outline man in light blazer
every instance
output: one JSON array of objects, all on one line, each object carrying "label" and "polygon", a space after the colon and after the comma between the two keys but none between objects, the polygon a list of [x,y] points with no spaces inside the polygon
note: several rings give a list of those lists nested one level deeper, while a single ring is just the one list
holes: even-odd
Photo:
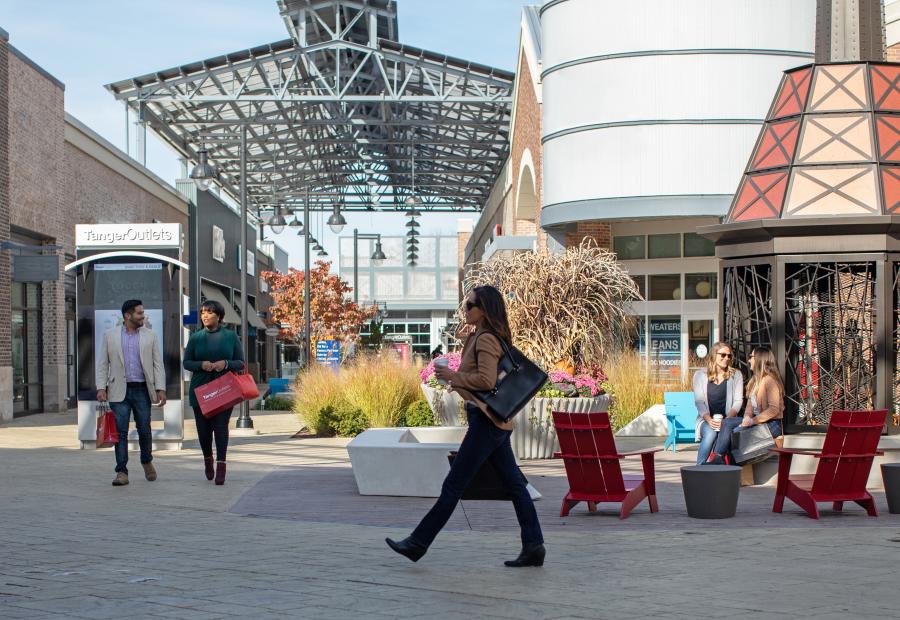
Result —
[{"label": "man in light blazer", "polygon": [[104,333],[100,346],[99,364],[96,369],[97,401],[108,403],[115,416],[119,439],[114,451],[116,460],[114,486],[123,486],[129,484],[127,467],[128,455],[128,428],[132,412],[138,432],[140,450],[140,459],[147,481],[156,481],[157,474],[152,463],[150,418],[152,401],[156,399],[161,407],[166,401],[166,379],[159,342],[154,332],[143,326],[145,321],[144,309],[141,300],[132,299],[125,302],[122,307],[123,325],[108,330]]}]

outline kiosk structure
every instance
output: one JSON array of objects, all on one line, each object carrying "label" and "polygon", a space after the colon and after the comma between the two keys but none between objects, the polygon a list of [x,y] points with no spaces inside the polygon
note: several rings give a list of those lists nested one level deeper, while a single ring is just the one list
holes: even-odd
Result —
[{"label": "kiosk structure", "polygon": [[[146,316],[145,325],[156,333],[160,343],[166,376],[167,403],[161,408],[154,406],[151,419],[158,420],[161,412],[164,428],[152,428],[153,449],[181,449],[184,433],[182,364],[184,299],[182,279],[189,266],[181,261],[183,245],[182,226],[177,223],[153,223],[149,224],[105,224],[76,226],[76,260],[65,267],[66,271],[74,271],[76,278],[78,413],[77,437],[82,448],[95,447],[97,409],[95,373],[100,347],[100,339],[105,331],[122,324],[121,305],[127,299],[142,299]],[[137,430],[131,425],[129,448],[137,448]]]}]

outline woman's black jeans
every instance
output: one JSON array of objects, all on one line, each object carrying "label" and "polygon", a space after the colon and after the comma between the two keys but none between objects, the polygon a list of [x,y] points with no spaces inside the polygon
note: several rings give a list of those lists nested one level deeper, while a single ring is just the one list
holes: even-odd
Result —
[{"label": "woman's black jeans", "polygon": [[523,477],[517,466],[510,442],[511,431],[506,431],[495,426],[486,415],[473,405],[467,404],[468,429],[448,474],[443,483],[440,497],[410,536],[413,541],[426,547],[430,545],[449,519],[466,488],[484,463],[489,460],[501,477],[504,485],[510,492],[521,531],[522,545],[543,543],[543,536],[533,502],[528,491]]},{"label": "woman's black jeans", "polygon": [[193,408],[199,443],[204,457],[211,457],[213,438],[215,436],[216,460],[225,462],[229,438],[229,424],[233,408],[225,410],[208,419],[203,416],[199,407]]}]

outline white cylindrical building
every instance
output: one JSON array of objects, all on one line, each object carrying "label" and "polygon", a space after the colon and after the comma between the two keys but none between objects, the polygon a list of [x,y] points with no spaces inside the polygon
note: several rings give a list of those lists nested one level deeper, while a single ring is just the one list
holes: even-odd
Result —
[{"label": "white cylindrical building", "polygon": [[542,112],[543,184],[541,226],[561,243],[587,234],[606,239],[636,277],[647,301],[636,305],[634,313],[642,318],[641,347],[652,354],[665,353],[659,367],[677,374],[701,363],[696,350],[708,350],[717,335],[716,265],[711,244],[693,234],[697,226],[715,223],[726,213],[784,69],[813,62],[816,0],[549,0],[541,8],[543,108]]}]

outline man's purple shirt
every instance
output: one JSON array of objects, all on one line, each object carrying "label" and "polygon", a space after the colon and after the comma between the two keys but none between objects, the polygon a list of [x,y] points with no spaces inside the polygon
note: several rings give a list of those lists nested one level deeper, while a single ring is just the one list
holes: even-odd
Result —
[{"label": "man's purple shirt", "polygon": [[144,382],[145,378],[141,364],[140,353],[140,333],[138,329],[131,334],[123,325],[122,332],[122,345],[125,369],[125,378],[126,382]]}]

